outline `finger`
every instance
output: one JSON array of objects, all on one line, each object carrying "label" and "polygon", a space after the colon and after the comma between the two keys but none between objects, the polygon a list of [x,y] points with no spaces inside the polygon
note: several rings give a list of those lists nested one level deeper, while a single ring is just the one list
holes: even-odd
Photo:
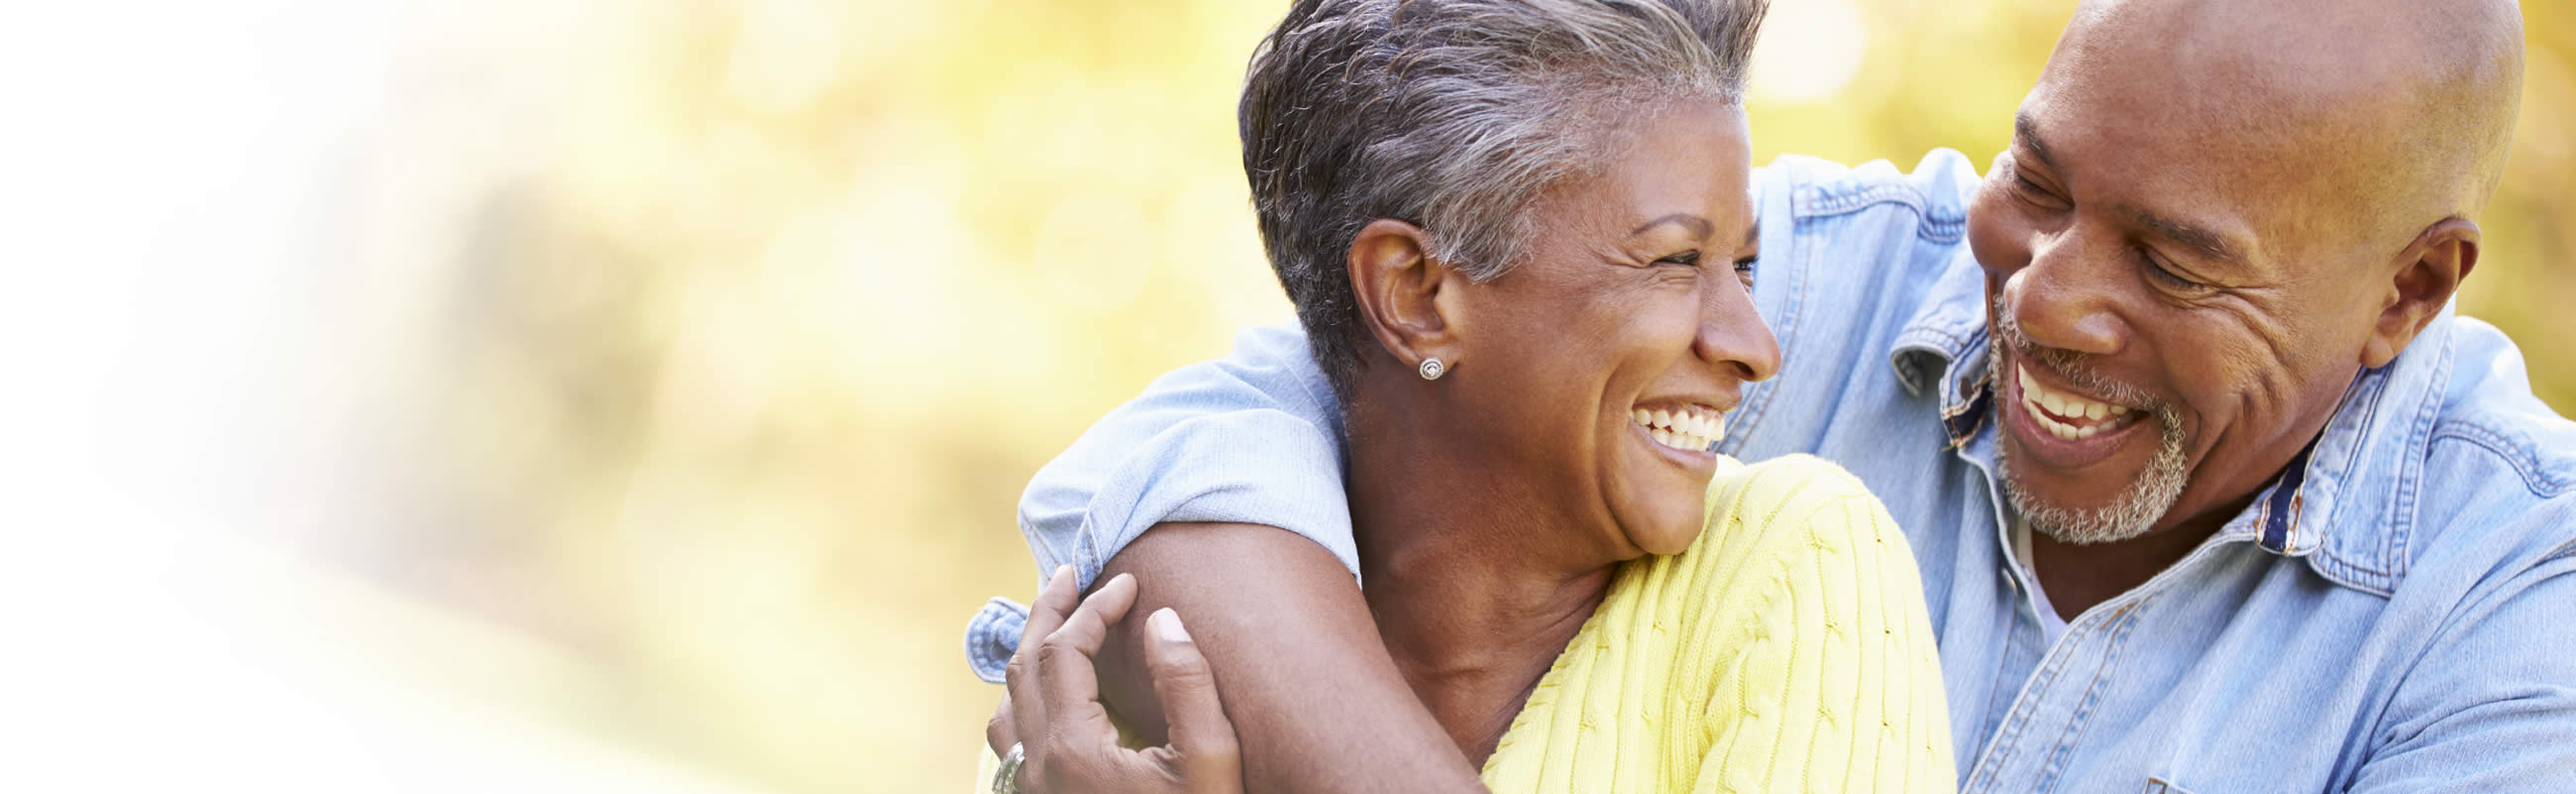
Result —
[{"label": "finger", "polygon": [[1146,662],[1169,726],[1170,743],[1181,759],[1181,776],[1192,792],[1236,791],[1241,779],[1237,735],[1224,711],[1211,666],[1197,648],[1176,613],[1165,607],[1149,616]]},{"label": "finger", "polygon": [[1044,639],[1056,629],[1075,608],[1079,594],[1072,565],[1060,565],[1034,599],[1017,648],[1006,666],[1006,697],[1013,705],[1014,740],[1026,742],[1033,737],[1042,737],[1046,721],[1045,702],[1039,693],[1042,683],[1036,669],[1038,650]]},{"label": "finger", "polygon": [[1009,747],[1013,744],[1019,742],[1013,711],[1013,704],[1006,689],[1004,695],[987,725],[987,742],[997,758],[1006,755]]},{"label": "finger", "polygon": [[[1105,643],[1110,626],[1124,617],[1136,598],[1136,582],[1132,575],[1122,574],[1099,586],[1040,646],[1038,661],[1043,703],[1050,717],[1048,738],[1053,741],[1056,726],[1069,725],[1099,710],[1097,675],[1093,660]],[[1105,711],[1098,716],[1105,723]]]}]

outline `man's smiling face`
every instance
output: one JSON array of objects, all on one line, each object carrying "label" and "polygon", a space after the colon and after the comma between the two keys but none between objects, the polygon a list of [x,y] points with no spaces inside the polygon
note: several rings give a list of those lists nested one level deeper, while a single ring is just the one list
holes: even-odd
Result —
[{"label": "man's smiling face", "polygon": [[2387,362],[2421,326],[2412,302],[2438,308],[2467,266],[2457,266],[2446,284],[2409,284],[2410,268],[2454,189],[2394,178],[2391,161],[2442,154],[2418,147],[2422,101],[2404,68],[2372,66],[2369,58],[2403,59],[2408,34],[2362,13],[2263,11],[2152,1],[2089,4],[2077,14],[2019,114],[2012,148],[1999,157],[1970,209],[1970,241],[1987,277],[1995,397],[2006,491],[2036,528],[2064,542],[2114,542],[2187,523],[2212,528],[2236,512],[2321,430],[2359,369]]}]

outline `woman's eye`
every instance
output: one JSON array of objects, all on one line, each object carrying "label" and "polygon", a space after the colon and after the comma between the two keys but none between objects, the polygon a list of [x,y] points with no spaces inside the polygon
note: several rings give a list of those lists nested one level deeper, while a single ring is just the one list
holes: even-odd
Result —
[{"label": "woman's eye", "polygon": [[1753,284],[1758,256],[1745,256],[1734,260],[1734,268],[1740,279],[1748,286]]},{"label": "woman's eye", "polygon": [[1687,251],[1660,258],[1653,264],[1670,264],[1688,267],[1696,267],[1702,255],[1697,251]]}]

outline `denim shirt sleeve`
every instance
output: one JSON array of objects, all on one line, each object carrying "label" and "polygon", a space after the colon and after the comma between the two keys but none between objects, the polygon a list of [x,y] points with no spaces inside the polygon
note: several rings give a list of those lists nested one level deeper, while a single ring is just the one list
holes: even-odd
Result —
[{"label": "denim shirt sleeve", "polygon": [[[1086,591],[1113,555],[1153,525],[1165,522],[1225,522],[1261,524],[1283,528],[1321,544],[1357,576],[1356,550],[1342,482],[1341,420],[1336,402],[1299,326],[1288,324],[1246,328],[1226,358],[1184,366],[1153,381],[1144,392],[1095,423],[1069,449],[1037,471],[1019,503],[1019,523],[1041,573],[1070,563]],[[1025,621],[1027,606],[995,597],[969,622],[965,642],[970,668],[986,682],[1000,683]]]},{"label": "denim shirt sleeve", "polygon": [[[2373,740],[2378,742],[2355,775],[2351,792],[2514,792],[2567,791],[2576,786],[2576,645],[2566,628],[2567,615],[2576,612],[2576,542],[2570,542],[2547,561],[2462,604],[2398,686]],[[2560,534],[2576,527],[2569,510],[2559,509]]]},{"label": "denim shirt sleeve", "polygon": [[1069,562],[1087,590],[1112,555],[1157,522],[1235,522],[1278,526],[1321,544],[1357,576],[1357,558],[1342,480],[1343,467],[1337,404],[1299,326],[1255,326],[1238,334],[1234,348],[1224,359],[1185,366],[1156,379],[1143,393],[1097,422],[1069,449],[1039,470],[1021,499],[1018,519],[1041,572]]}]

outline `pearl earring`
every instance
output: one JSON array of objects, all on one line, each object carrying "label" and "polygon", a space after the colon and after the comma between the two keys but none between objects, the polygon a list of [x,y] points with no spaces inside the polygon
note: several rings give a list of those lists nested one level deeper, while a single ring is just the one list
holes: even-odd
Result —
[{"label": "pearl earring", "polygon": [[1436,380],[1442,377],[1447,371],[1446,365],[1438,357],[1430,357],[1423,360],[1420,364],[1418,370],[1421,377],[1426,380]]}]

